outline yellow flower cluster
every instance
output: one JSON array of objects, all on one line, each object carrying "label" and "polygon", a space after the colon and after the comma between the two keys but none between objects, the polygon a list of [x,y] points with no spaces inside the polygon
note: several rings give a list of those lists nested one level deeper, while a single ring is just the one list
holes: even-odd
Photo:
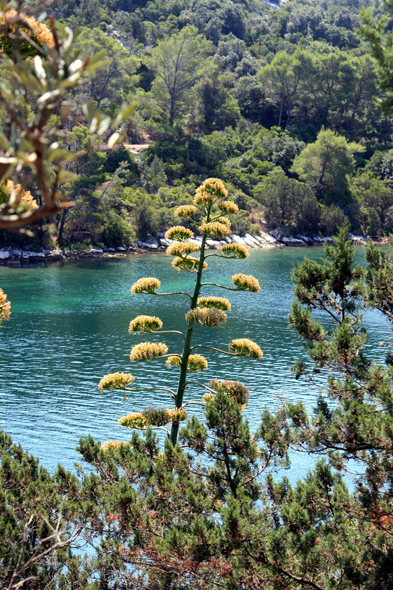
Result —
[{"label": "yellow flower cluster", "polygon": [[[201,355],[195,354],[189,356],[188,361],[188,370],[191,372],[195,372],[208,369],[208,363],[206,358]],[[166,362],[168,369],[172,366],[180,368],[181,358],[177,356],[170,356]]]},{"label": "yellow flower cluster", "polygon": [[161,287],[161,282],[157,278],[151,277],[143,278],[136,281],[136,283],[132,286],[131,291],[132,294],[146,294],[153,293]]},{"label": "yellow flower cluster", "polygon": [[181,358],[178,356],[171,356],[166,360],[166,364],[168,368],[168,370],[171,366],[175,367],[180,368],[180,366]]},{"label": "yellow flower cluster", "polygon": [[4,204],[0,205],[0,209],[8,205],[9,196],[14,190],[16,194],[15,203],[12,207],[13,208],[8,210],[9,213],[15,213],[20,214],[24,212],[39,208],[37,203],[29,191],[25,191],[20,184],[16,185],[11,180],[7,180],[5,184],[0,187],[1,197],[0,201]]},{"label": "yellow flower cluster", "polygon": [[137,412],[136,413],[132,413],[119,419],[118,425],[128,427],[126,428],[145,429],[147,425],[145,417],[141,413]]},{"label": "yellow flower cluster", "polygon": [[175,216],[180,218],[189,219],[198,212],[198,208],[193,205],[185,205],[178,207],[175,211]]},{"label": "yellow flower cluster", "polygon": [[256,293],[260,291],[260,286],[258,280],[252,276],[239,273],[233,276],[232,279],[232,283],[240,290],[247,290]]},{"label": "yellow flower cluster", "polygon": [[195,355],[190,355],[188,361],[188,370],[191,372],[197,372],[203,370],[207,370],[208,368],[208,363],[207,359],[203,356],[198,354],[193,354]]},{"label": "yellow flower cluster", "polygon": [[0,325],[1,327],[2,321],[6,321],[10,319],[11,311],[10,312],[11,304],[7,299],[7,296],[1,288],[0,291]]},{"label": "yellow flower cluster", "polygon": [[206,207],[212,204],[219,199],[226,199],[228,194],[223,183],[220,179],[210,178],[203,182],[201,186],[196,190],[194,201],[194,205]]},{"label": "yellow flower cluster", "polygon": [[249,391],[247,387],[242,383],[238,381],[233,381],[225,380],[219,381],[214,379],[209,382],[209,387],[217,392],[222,392],[229,395],[233,400],[240,404],[246,404],[249,396]]},{"label": "yellow flower cluster", "polygon": [[198,298],[197,302],[197,306],[201,308],[213,308],[220,309],[223,311],[231,311],[231,305],[228,299],[224,298],[211,296],[212,297],[202,297]]},{"label": "yellow flower cluster", "polygon": [[106,442],[101,446],[101,450],[105,452],[107,452],[111,449],[118,451],[122,446],[128,444],[124,442],[117,440],[111,440]]},{"label": "yellow flower cluster", "polygon": [[[15,24],[16,18],[19,14],[18,22],[26,33],[41,45],[46,45],[50,47],[54,47],[54,41],[53,36],[49,28],[44,23],[38,23],[34,18],[21,13],[17,13],[13,8],[0,16],[0,25],[4,27],[5,25],[13,31],[15,30]],[[28,27],[23,27],[22,21],[28,25]],[[23,21],[19,20],[20,17]]]},{"label": "yellow flower cluster", "polygon": [[166,250],[166,255],[179,256],[177,257],[187,256],[192,253],[200,249],[200,247],[198,244],[191,242],[173,242]]},{"label": "yellow flower cluster", "polygon": [[[174,423],[178,423],[187,419],[188,415],[184,408],[175,408],[172,410],[164,408],[158,408],[150,407],[142,412],[136,412],[122,417],[118,422],[119,425],[129,428],[144,429],[149,426],[157,427],[161,427],[171,422]],[[121,441],[109,441],[100,448],[105,451],[109,450],[110,447],[119,450],[121,445],[126,444]]]},{"label": "yellow flower cluster", "polygon": [[244,245],[240,244],[233,243],[225,245],[221,249],[222,253],[226,256],[230,256],[237,259],[245,259],[249,257],[249,254],[247,249]]},{"label": "yellow flower cluster", "polygon": [[263,358],[263,353],[261,349],[257,344],[250,340],[245,338],[241,338],[232,341],[229,345],[229,351],[236,354],[240,356],[248,356],[254,359],[259,359],[259,360]]},{"label": "yellow flower cluster", "polygon": [[225,217],[219,217],[214,221],[216,221],[222,224],[228,226],[226,227],[231,227],[231,223],[230,220]]},{"label": "yellow flower cluster", "polygon": [[231,234],[230,224],[223,223],[219,221],[215,221],[211,222],[204,222],[199,228],[200,233],[206,233],[209,237],[213,239],[217,239],[227,237]]},{"label": "yellow flower cluster", "polygon": [[147,425],[159,427],[163,426],[171,421],[171,411],[165,408],[157,408],[150,406],[149,408],[145,409],[142,413]]},{"label": "yellow flower cluster", "polygon": [[196,308],[188,311],[185,317],[186,321],[192,321],[197,323],[202,326],[213,328],[214,327],[220,327],[222,323],[225,323],[227,319],[227,315],[222,310],[215,308]]},{"label": "yellow flower cluster", "polygon": [[234,202],[230,201],[222,201],[217,203],[217,207],[225,214],[235,214],[239,212],[239,208],[238,207]]},{"label": "yellow flower cluster", "polygon": [[161,329],[163,325],[162,321],[158,317],[142,315],[137,317],[129,323],[129,333],[139,333],[150,332]]},{"label": "yellow flower cluster", "polygon": [[169,411],[170,417],[170,421],[173,423],[177,424],[182,421],[186,420],[188,418],[188,414],[184,408],[173,408],[175,409]]},{"label": "yellow flower cluster", "polygon": [[189,229],[182,226],[174,226],[167,231],[165,235],[165,238],[169,240],[176,240],[181,242],[188,239],[192,238],[194,236],[193,231]]},{"label": "yellow flower cluster", "polygon": [[118,373],[109,374],[103,377],[99,382],[98,389],[102,391],[105,390],[125,390],[127,386],[132,383],[136,379],[130,374],[116,372]]},{"label": "yellow flower cluster", "polygon": [[133,347],[130,354],[130,360],[131,362],[135,361],[138,362],[155,359],[167,354],[168,348],[166,344],[162,343],[157,343],[143,342]]},{"label": "yellow flower cluster", "polygon": [[[199,260],[191,256],[186,258],[176,257],[172,262],[172,266],[180,272],[180,270],[184,270],[190,272],[197,272],[199,264]],[[205,270],[208,266],[205,261],[203,264],[203,270]]]},{"label": "yellow flower cluster", "polygon": [[214,203],[216,199],[213,195],[199,187],[196,191],[195,196],[193,200],[194,205],[196,205],[200,207],[204,207],[206,208],[210,206]]}]

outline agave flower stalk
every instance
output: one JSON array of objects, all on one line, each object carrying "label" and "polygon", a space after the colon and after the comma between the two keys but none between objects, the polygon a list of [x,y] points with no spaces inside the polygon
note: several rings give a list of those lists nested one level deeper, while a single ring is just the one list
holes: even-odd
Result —
[{"label": "agave flower stalk", "polygon": [[[167,255],[173,256],[172,266],[179,271],[196,273],[193,293],[179,291],[168,293],[159,292],[162,283],[155,277],[140,278],[131,288],[131,293],[137,295],[149,294],[158,296],[182,294],[188,296],[190,308],[186,315],[187,328],[184,333],[176,330],[161,330],[163,323],[158,317],[145,315],[139,316],[131,321],[129,329],[130,334],[155,334],[176,333],[182,336],[183,346],[181,353],[168,353],[168,346],[164,343],[141,342],[132,348],[130,358],[132,362],[166,358],[167,368],[174,367],[179,368],[179,377],[176,389],[156,388],[168,391],[174,402],[173,410],[149,408],[141,412],[135,412],[120,419],[119,423],[129,428],[143,429],[149,427],[167,431],[173,445],[177,444],[180,422],[188,417],[185,407],[191,405],[202,405],[219,391],[228,394],[244,408],[248,398],[248,388],[237,381],[210,381],[209,387],[188,379],[189,373],[200,371],[208,368],[208,361],[203,355],[193,353],[196,348],[204,348],[232,356],[246,356],[258,360],[262,359],[263,353],[257,344],[246,338],[240,338],[231,342],[227,351],[203,345],[192,345],[193,332],[195,323],[208,328],[220,327],[227,319],[227,312],[231,310],[231,303],[225,298],[202,295],[202,289],[211,285],[233,291],[248,291],[256,294],[261,290],[257,279],[249,275],[237,274],[232,277],[233,287],[203,281],[203,273],[207,267],[206,259],[213,255],[228,259],[244,259],[248,257],[248,250],[242,245],[224,243],[219,253],[205,254],[207,238],[222,239],[230,235],[231,222],[224,215],[236,214],[238,210],[236,204],[227,199],[227,192],[222,182],[217,179],[207,179],[196,191],[193,205],[180,206],[176,211],[176,216],[187,221],[189,225],[198,227],[201,237],[200,241],[194,240],[194,232],[188,227],[177,225],[166,232],[166,239],[173,241],[167,249]],[[99,390],[121,389],[125,392],[133,390],[134,377],[130,374],[116,373],[105,377],[100,381]],[[184,400],[186,389],[196,384],[207,392],[200,401]],[[192,220],[199,213],[203,217],[199,226]],[[163,427],[171,422],[170,431]],[[199,257],[191,256],[199,250]],[[109,444],[106,449],[114,446]]]}]

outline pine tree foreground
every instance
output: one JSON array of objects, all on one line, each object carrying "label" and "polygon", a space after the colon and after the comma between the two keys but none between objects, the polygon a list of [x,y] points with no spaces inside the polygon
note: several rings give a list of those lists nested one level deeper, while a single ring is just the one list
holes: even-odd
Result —
[{"label": "pine tree foreground", "polygon": [[[230,590],[389,590],[393,587],[392,498],[393,398],[392,394],[393,364],[388,342],[377,351],[387,349],[386,361],[381,363],[365,356],[372,353],[362,321],[369,306],[391,321],[393,314],[393,242],[390,251],[369,245],[366,250],[367,267],[354,266],[355,252],[343,230],[320,262],[307,259],[292,271],[296,294],[289,323],[305,342],[310,362],[294,365],[295,378],[317,381],[322,391],[313,417],[308,416],[302,404],[285,404],[279,412],[263,411],[260,429],[252,434],[242,412],[242,400],[221,387],[205,400],[205,422],[192,416],[179,433],[178,444],[173,445],[168,437],[163,446],[150,425],[141,436],[134,428],[127,443],[102,445],[89,437],[80,441],[80,453],[89,466],[78,480],[60,468],[52,478],[18,447],[12,447],[8,436],[0,439],[1,468],[0,525],[0,561],[0,583],[11,590],[22,587],[23,575],[31,577],[24,587],[40,590],[50,588],[82,590],[207,590],[215,587]],[[282,468],[288,468],[291,449],[314,455],[318,460],[314,469],[294,486],[282,474]],[[39,552],[42,541],[47,544],[48,553]],[[80,546],[77,556],[67,547]],[[65,546],[54,547],[57,537]],[[351,490],[345,485],[350,476]],[[56,535],[56,522],[62,526]],[[38,558],[29,563],[29,555]]]},{"label": "pine tree foreground", "polygon": [[[220,391],[206,401],[206,423],[192,417],[180,434],[181,447],[167,443],[163,452],[150,428],[142,439],[134,432],[128,445],[103,450],[92,438],[81,441],[81,453],[100,472],[99,505],[102,524],[112,518],[112,528],[103,525],[97,529],[102,538],[98,563],[107,588],[198,589],[216,588],[265,590],[313,588],[317,590],[387,590],[393,588],[392,529],[392,461],[393,419],[391,354],[383,365],[365,357],[367,336],[361,321],[368,306],[378,309],[389,319],[392,312],[393,274],[393,245],[390,253],[369,245],[366,251],[368,267],[354,266],[355,251],[343,229],[320,263],[307,259],[293,270],[296,296],[289,322],[305,342],[311,366],[297,362],[294,368],[295,376],[318,381],[325,375],[327,385],[318,401],[314,417],[308,417],[302,404],[287,404],[276,414],[264,410],[259,430],[253,435],[242,415],[240,402]],[[293,449],[314,455],[319,461],[305,479],[294,486],[274,473],[289,465],[289,452]],[[349,491],[345,480],[349,474],[355,490]]]}]

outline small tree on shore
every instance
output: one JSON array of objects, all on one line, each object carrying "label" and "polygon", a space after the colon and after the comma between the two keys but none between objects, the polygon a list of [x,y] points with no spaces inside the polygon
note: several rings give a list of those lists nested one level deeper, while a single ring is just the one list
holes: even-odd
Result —
[{"label": "small tree on shore", "polygon": [[[227,320],[227,313],[232,308],[227,298],[202,296],[203,288],[211,286],[231,291],[246,291],[257,294],[260,290],[258,280],[249,275],[237,274],[232,277],[232,287],[209,282],[203,282],[203,273],[207,267],[206,261],[209,257],[216,256],[227,259],[246,259],[249,253],[244,245],[232,243],[223,243],[219,252],[206,253],[206,242],[209,238],[222,240],[231,234],[229,218],[223,216],[237,213],[238,209],[236,204],[227,199],[227,192],[222,182],[217,179],[208,179],[197,189],[193,205],[180,206],[175,213],[177,217],[187,220],[189,225],[198,225],[192,220],[200,213],[203,217],[202,222],[199,226],[200,240],[195,240],[192,229],[182,226],[175,226],[167,231],[165,238],[173,242],[167,247],[167,254],[174,257],[172,265],[177,270],[196,274],[195,284],[193,293],[182,292],[166,293],[158,291],[161,285],[160,281],[155,277],[141,278],[132,286],[131,293],[137,295],[171,296],[182,295],[188,297],[190,308],[185,317],[187,324],[185,333],[170,330],[165,332],[161,330],[163,323],[158,317],[140,315],[130,322],[129,332],[133,334],[150,333],[155,334],[176,333],[183,339],[183,349],[181,353],[168,354],[168,346],[164,343],[142,342],[131,349],[130,362],[139,362],[165,357],[168,368],[175,367],[180,371],[177,390],[160,387],[154,389],[167,391],[174,401],[174,409],[162,409],[148,408],[141,412],[135,412],[120,419],[119,424],[129,428],[144,429],[148,426],[165,430],[170,437],[172,444],[177,444],[179,423],[187,418],[186,406],[203,404],[205,400],[221,391],[225,391],[229,396],[244,404],[248,401],[244,386],[239,382],[211,380],[208,386],[190,380],[189,374],[208,369],[208,359],[194,351],[201,349],[211,349],[230,356],[245,356],[258,360],[262,359],[263,353],[257,344],[246,338],[232,339],[227,351],[217,349],[200,344],[192,345],[193,330],[195,324],[210,328],[219,327]],[[100,381],[99,389],[132,391],[134,378],[131,374],[116,373],[107,375]],[[202,401],[184,400],[185,392],[195,385],[205,391]],[[199,258],[190,256],[199,250]],[[170,423],[171,427],[170,432],[165,426]],[[112,444],[119,445],[120,441],[112,441]]]}]

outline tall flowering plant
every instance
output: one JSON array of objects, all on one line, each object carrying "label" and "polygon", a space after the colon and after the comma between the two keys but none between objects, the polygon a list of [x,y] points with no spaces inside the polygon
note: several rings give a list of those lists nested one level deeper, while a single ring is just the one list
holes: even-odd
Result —
[{"label": "tall flowering plant", "polygon": [[[211,349],[230,356],[246,356],[260,361],[263,356],[261,348],[248,338],[233,339],[226,351],[203,345],[192,345],[194,324],[198,324],[207,328],[220,327],[227,319],[227,313],[231,308],[230,300],[220,297],[206,296],[202,293],[211,286],[231,291],[247,291],[254,293],[260,292],[260,285],[255,277],[243,274],[233,275],[231,287],[203,281],[203,274],[207,267],[207,257],[216,256],[227,259],[244,259],[248,257],[248,250],[241,244],[225,243],[218,252],[206,253],[206,242],[209,238],[222,240],[231,234],[231,223],[227,216],[238,212],[237,205],[228,199],[228,194],[221,180],[212,178],[206,180],[197,190],[192,205],[180,206],[175,213],[177,218],[187,220],[191,226],[197,214],[202,214],[202,222],[199,228],[202,240],[195,240],[193,230],[178,224],[167,231],[166,238],[172,242],[167,249],[167,254],[173,257],[172,265],[175,269],[195,274],[194,293],[181,292],[165,293],[159,291],[161,284],[157,278],[150,277],[137,280],[130,290],[133,295],[171,296],[180,294],[189,298],[189,308],[185,316],[186,332],[162,331],[163,323],[158,317],[142,315],[131,321],[128,331],[133,334],[150,333],[159,334],[176,333],[181,336],[183,343],[182,352],[168,354],[168,347],[165,343],[143,342],[133,346],[130,355],[131,363],[166,358],[166,365],[179,369],[178,389],[159,387],[153,389],[167,391],[173,400],[175,407],[158,409],[151,407],[141,412],[135,412],[121,418],[119,424],[129,428],[142,429],[149,427],[165,430],[174,446],[178,439],[179,423],[188,417],[186,406],[201,404],[218,393],[224,393],[230,396],[244,407],[247,401],[249,391],[241,382],[211,380],[207,386],[190,380],[190,373],[207,370],[209,361],[195,350],[200,349]],[[99,390],[115,390],[132,391],[135,378],[131,374],[115,373],[104,376],[98,385]],[[205,392],[200,401],[185,401],[185,392],[195,384]],[[104,445],[104,449],[121,445],[121,441],[110,441]],[[198,252],[200,256],[191,256]]]}]

